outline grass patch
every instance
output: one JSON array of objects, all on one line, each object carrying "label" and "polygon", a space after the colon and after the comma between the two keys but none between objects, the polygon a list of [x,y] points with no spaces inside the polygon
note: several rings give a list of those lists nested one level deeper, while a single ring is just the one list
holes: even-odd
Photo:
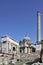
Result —
[{"label": "grass patch", "polygon": [[26,62],[21,61],[18,61],[18,63],[17,61],[15,65],[24,65],[22,64]]},{"label": "grass patch", "polygon": [[[11,63],[7,65],[22,65],[26,62],[21,60],[19,61],[18,61],[14,64]],[[1,65],[6,65],[4,64],[0,64]]]}]

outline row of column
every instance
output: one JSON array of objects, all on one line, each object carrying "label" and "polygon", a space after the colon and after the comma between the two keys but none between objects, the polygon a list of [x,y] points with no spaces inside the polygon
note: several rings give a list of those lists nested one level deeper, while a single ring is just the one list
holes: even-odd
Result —
[{"label": "row of column", "polygon": [[32,48],[28,47],[23,48],[25,49],[22,48],[21,53],[31,53],[32,52]]}]

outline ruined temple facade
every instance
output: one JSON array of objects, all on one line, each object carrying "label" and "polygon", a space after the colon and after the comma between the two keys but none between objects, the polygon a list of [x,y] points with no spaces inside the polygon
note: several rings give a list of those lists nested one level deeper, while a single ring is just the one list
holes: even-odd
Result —
[{"label": "ruined temple facade", "polygon": [[32,46],[30,38],[29,39],[28,35],[25,35],[24,39],[23,40],[19,42],[20,48],[20,52],[21,54],[26,53],[32,53],[32,50],[34,53],[35,49],[34,46]]}]

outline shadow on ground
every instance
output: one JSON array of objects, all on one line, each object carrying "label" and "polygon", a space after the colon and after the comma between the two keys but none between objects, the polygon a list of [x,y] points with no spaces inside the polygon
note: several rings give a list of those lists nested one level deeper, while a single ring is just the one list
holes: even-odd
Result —
[{"label": "shadow on ground", "polygon": [[27,62],[26,65],[32,65],[34,63],[40,62],[40,58],[39,58],[35,59],[35,60],[31,62]]}]

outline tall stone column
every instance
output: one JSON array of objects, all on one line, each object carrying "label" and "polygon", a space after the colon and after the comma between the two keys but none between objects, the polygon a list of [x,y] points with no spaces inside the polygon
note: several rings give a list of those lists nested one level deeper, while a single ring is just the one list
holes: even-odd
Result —
[{"label": "tall stone column", "polygon": [[27,53],[27,47],[25,47],[25,53]]},{"label": "tall stone column", "polygon": [[37,43],[41,41],[41,29],[40,29],[41,27],[40,24],[41,26],[40,21],[40,16],[41,14],[38,10],[37,12]]}]

